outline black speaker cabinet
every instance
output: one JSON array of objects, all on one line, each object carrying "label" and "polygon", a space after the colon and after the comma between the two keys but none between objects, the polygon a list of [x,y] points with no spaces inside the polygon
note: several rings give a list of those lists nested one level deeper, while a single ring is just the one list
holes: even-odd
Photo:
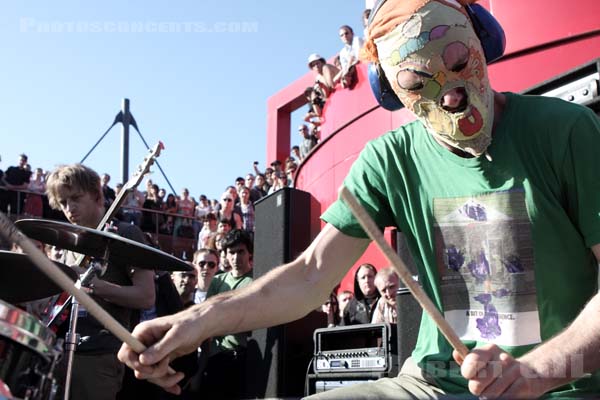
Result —
[{"label": "black speaker cabinet", "polygon": [[311,197],[309,193],[296,189],[288,187],[262,198],[255,203],[255,232],[254,271],[255,277],[261,276],[275,267],[295,259],[310,243],[310,222],[311,216],[310,207]]},{"label": "black speaker cabinet", "polygon": [[[247,385],[247,398],[298,397],[303,396],[307,369],[313,353],[313,345],[312,336],[315,329],[325,327],[327,323],[325,314],[320,312],[311,312],[305,317],[291,323],[253,331],[248,347]],[[258,278],[275,268],[296,258],[310,243],[311,197],[309,193],[291,188],[285,188],[255,202],[254,279]]]},{"label": "black speaker cabinet", "polygon": [[[397,291],[396,298],[397,313],[398,317],[397,330],[397,338],[398,342],[397,349],[397,359],[398,367],[401,368],[405,360],[411,355],[416,343],[419,330],[422,313],[422,309],[411,293],[401,281],[401,288]],[[415,277],[417,276],[417,268],[413,257],[408,247],[406,236],[399,230],[396,234],[396,247],[397,253],[403,261],[411,274]]]},{"label": "black speaker cabinet", "polygon": [[404,362],[411,354],[416,345],[422,314],[422,308],[407,288],[404,287],[397,290],[396,301],[398,319],[397,328],[397,363],[399,370]]}]

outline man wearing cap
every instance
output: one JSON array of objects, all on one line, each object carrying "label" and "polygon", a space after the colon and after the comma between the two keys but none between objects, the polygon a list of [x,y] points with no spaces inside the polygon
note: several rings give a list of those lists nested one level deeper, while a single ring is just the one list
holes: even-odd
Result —
[{"label": "man wearing cap", "polygon": [[319,91],[323,98],[324,99],[328,98],[330,94],[334,91],[336,82],[335,79],[340,70],[335,66],[327,63],[325,59],[316,53],[312,53],[308,58],[308,66],[315,76],[315,90]]},{"label": "man wearing cap", "polygon": [[[470,352],[466,356],[455,353],[431,317],[424,313],[416,347],[397,377],[349,386],[315,395],[320,399],[415,399],[482,398],[595,398],[600,391],[600,297],[597,280],[600,255],[600,156],[600,121],[591,109],[553,98],[494,92],[489,84],[485,51],[465,6],[473,1],[441,0],[388,0],[373,7],[365,51],[367,60],[378,63],[394,94],[417,119],[368,143],[354,163],[344,182],[380,228],[394,225],[404,233],[418,268],[420,285]],[[321,217],[328,224],[296,261],[277,267],[235,295],[217,297],[188,311],[137,327],[133,334],[150,347],[140,356],[125,344],[119,353],[120,359],[135,368],[140,377],[150,378],[175,393],[181,374],[167,375],[168,359],[194,350],[197,344],[211,335],[281,324],[298,318],[318,307],[371,242],[346,204],[340,198]]]}]

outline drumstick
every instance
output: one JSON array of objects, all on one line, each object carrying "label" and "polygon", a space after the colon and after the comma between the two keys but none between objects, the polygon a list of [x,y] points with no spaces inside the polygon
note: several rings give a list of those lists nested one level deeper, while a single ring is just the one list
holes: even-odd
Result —
[{"label": "drumstick", "polygon": [[[59,268],[20,231],[4,213],[0,212],[0,234],[10,241],[20,246],[35,265],[39,268],[60,287],[74,297],[95,318],[108,330],[119,339],[131,347],[135,352],[139,354],[145,351],[146,347],[106,311],[102,308],[84,291],[76,287],[68,276]],[[169,373],[173,374],[176,372],[169,367]]]},{"label": "drumstick", "polygon": [[455,350],[457,350],[463,358],[469,353],[468,349],[460,340],[458,336],[420,286],[415,282],[403,261],[385,240],[383,235],[373,220],[351,192],[343,185],[339,192],[341,197],[346,203],[364,230],[384,254],[404,283],[421,306],[426,311],[436,324],[439,329]]}]

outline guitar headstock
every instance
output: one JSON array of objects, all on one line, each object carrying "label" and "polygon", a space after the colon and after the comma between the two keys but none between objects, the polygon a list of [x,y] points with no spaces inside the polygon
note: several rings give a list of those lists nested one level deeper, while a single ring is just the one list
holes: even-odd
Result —
[{"label": "guitar headstock", "polygon": [[151,149],[150,149],[148,154],[140,165],[138,165],[133,175],[123,187],[124,190],[131,189],[138,186],[141,181],[145,175],[149,172],[150,168],[154,163],[156,158],[159,157],[161,152],[164,148],[164,144],[160,141]]}]

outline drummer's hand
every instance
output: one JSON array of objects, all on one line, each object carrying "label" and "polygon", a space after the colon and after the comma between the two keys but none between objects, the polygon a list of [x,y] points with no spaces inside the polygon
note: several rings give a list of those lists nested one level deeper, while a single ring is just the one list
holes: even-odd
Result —
[{"label": "drummer's hand", "polygon": [[463,359],[457,351],[453,351],[453,357],[461,367],[461,373],[468,381],[468,387],[471,393],[482,398],[491,399],[500,397],[505,398],[537,398],[545,392],[541,387],[542,383],[536,373],[529,365],[513,357],[494,344],[489,344],[474,349]]},{"label": "drummer's hand", "polygon": [[179,394],[182,389],[176,384],[185,376],[181,372],[171,375],[168,371],[170,362],[179,356],[196,351],[201,339],[193,333],[198,331],[192,328],[193,321],[189,316],[193,314],[184,312],[144,322],[136,326],[132,334],[149,348],[140,355],[124,343],[118,353],[119,360],[134,370],[137,379],[146,379],[153,383],[162,387],[170,393]]}]

